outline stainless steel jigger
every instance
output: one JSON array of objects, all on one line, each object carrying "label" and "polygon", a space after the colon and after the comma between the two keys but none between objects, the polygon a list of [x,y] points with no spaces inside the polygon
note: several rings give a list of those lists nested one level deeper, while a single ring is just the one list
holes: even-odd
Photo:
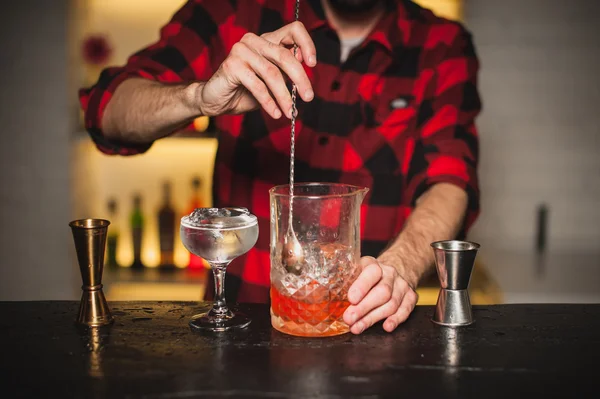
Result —
[{"label": "stainless steel jigger", "polygon": [[113,318],[102,290],[102,278],[106,240],[109,221],[101,219],[84,219],[72,221],[69,225],[71,227],[83,284],[82,289],[83,291],[77,319],[78,324],[96,327],[112,323]]},{"label": "stainless steel jigger", "polygon": [[472,242],[452,240],[435,242],[431,244],[434,252],[437,271],[441,287],[432,321],[437,324],[445,326],[454,327],[470,325],[474,322],[468,290],[475,259],[480,245]]}]

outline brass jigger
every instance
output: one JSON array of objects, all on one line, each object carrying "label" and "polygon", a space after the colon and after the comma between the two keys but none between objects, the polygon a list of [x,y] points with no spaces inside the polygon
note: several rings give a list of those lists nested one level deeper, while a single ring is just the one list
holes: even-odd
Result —
[{"label": "brass jigger", "polygon": [[468,288],[476,256],[480,245],[472,242],[452,240],[435,242],[431,244],[434,252],[436,267],[441,287],[432,321],[437,324],[450,327],[468,326],[474,322],[470,300],[468,292]]},{"label": "brass jigger", "polygon": [[73,221],[68,225],[71,227],[83,284],[82,289],[83,291],[77,319],[78,324],[94,327],[110,324],[114,321],[102,290],[102,279],[106,239],[109,221],[101,219],[83,219]]}]

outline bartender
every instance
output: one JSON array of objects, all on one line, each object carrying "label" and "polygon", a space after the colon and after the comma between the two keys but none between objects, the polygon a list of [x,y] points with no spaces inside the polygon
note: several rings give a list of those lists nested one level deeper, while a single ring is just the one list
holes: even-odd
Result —
[{"label": "bartender", "polygon": [[[294,22],[295,0],[248,0],[226,1],[189,0],[162,29],[157,42],[131,56],[124,66],[105,69],[94,86],[79,92],[86,128],[100,151],[108,154],[131,155],[146,152],[154,141],[166,137],[201,116],[214,117],[220,133],[214,173],[214,207],[245,206],[258,217],[261,231],[269,231],[269,187],[287,183],[289,170],[289,133],[292,104],[289,81],[296,83],[299,94],[295,181],[322,181],[352,184],[371,188],[362,210],[361,273],[348,292],[350,304],[343,317],[356,335],[380,320],[389,333],[408,318],[417,301],[416,286],[434,264],[430,242],[464,236],[479,212],[478,171],[478,137],[474,122],[481,108],[477,87],[478,62],[469,33],[459,24],[438,17],[409,0],[300,0],[300,22]],[[242,302],[269,302],[269,238],[263,233],[252,250],[232,263],[227,269],[228,300]],[[294,42],[299,48],[295,58],[291,49]]]}]

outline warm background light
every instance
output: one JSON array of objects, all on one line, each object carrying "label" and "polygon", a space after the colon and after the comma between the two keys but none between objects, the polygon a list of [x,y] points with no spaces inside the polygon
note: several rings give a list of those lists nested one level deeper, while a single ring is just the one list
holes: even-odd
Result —
[{"label": "warm background light", "polygon": [[157,283],[144,283],[144,284],[124,282],[112,282],[106,295],[110,294],[110,298],[118,298],[119,301],[154,301],[158,300],[181,301],[197,301],[202,300],[204,293],[204,285],[200,284],[189,284],[167,283],[163,282]]},{"label": "warm background light", "polygon": [[[157,141],[147,153],[129,157],[102,155],[88,139],[80,139],[74,147],[74,186],[75,218],[84,217],[103,217],[111,219],[114,228],[118,228],[121,232],[117,258],[122,265],[129,266],[133,259],[131,233],[129,219],[132,209],[134,193],[140,193],[142,197],[142,205],[145,218],[145,227],[143,239],[142,260],[150,267],[158,266],[159,259],[157,215],[162,203],[162,183],[168,180],[172,186],[172,205],[180,218],[187,210],[192,193],[192,178],[198,175],[202,180],[201,199],[208,207],[211,203],[211,193],[213,166],[218,140],[209,138],[195,139],[180,138]],[[176,229],[175,264],[183,268],[187,263],[189,255],[181,243]],[[118,208],[118,216],[116,220],[109,217],[107,206],[109,199],[116,199]]]},{"label": "warm background light", "polygon": [[168,22],[171,17],[186,1],[182,0],[87,0],[85,4],[86,24],[84,33],[101,33],[107,35],[114,47],[114,54],[112,62],[116,64],[123,64],[132,53],[146,46],[159,38],[159,28]]},{"label": "warm background light", "polygon": [[453,20],[460,21],[462,18],[462,0],[413,0],[418,4],[426,8],[430,9],[434,11],[436,15]]}]

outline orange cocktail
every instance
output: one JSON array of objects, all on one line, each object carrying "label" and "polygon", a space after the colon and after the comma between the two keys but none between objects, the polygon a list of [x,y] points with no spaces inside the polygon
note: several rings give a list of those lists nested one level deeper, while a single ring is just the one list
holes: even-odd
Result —
[{"label": "orange cocktail", "polygon": [[324,337],[347,333],[349,329],[343,320],[343,313],[350,306],[346,294],[359,273],[358,261],[360,256],[360,205],[367,190],[360,187],[326,183],[298,184],[293,199],[293,213],[292,217],[293,229],[302,248],[302,260],[293,267],[282,261],[284,235],[288,230],[289,220],[288,215],[290,199],[285,186],[274,187],[271,191],[271,321],[273,327],[279,331],[292,335],[308,337]]}]

